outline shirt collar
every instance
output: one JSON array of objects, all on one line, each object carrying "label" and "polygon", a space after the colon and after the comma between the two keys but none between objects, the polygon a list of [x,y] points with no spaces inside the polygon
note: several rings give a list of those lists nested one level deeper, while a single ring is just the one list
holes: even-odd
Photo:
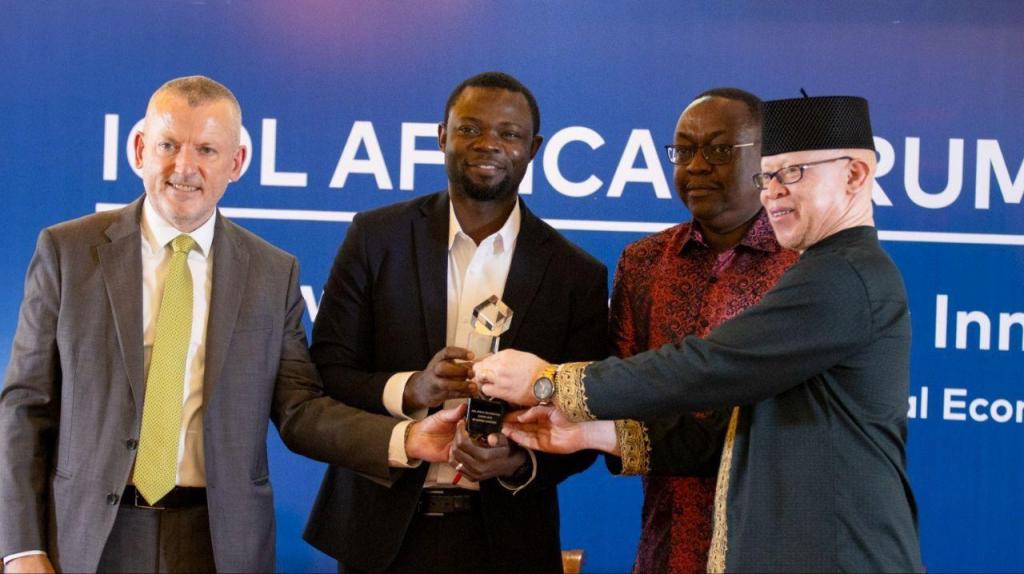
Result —
[{"label": "shirt collar", "polygon": [[759,212],[754,222],[741,241],[741,244],[754,249],[769,252],[776,252],[781,248],[777,241],[766,210],[762,208]]},{"label": "shirt collar", "polygon": [[[520,203],[518,198],[513,209],[502,227],[494,234],[484,239],[480,244],[495,236],[495,251],[499,252],[509,249],[513,246],[521,227],[521,214]],[[453,204],[449,199],[449,221],[448,250],[450,251],[456,239],[461,237],[469,241],[473,241],[462,229],[454,210]]]},{"label": "shirt collar", "polygon": [[[762,208],[756,216],[753,223],[738,244],[753,249],[768,252],[775,252],[780,249],[769,221],[766,211]],[[707,247],[707,243],[703,236],[700,224],[696,220],[692,220],[691,224],[682,229],[681,245],[680,251],[687,248],[691,243]]]},{"label": "shirt collar", "polygon": [[[183,233],[166,220],[155,210],[147,197],[143,202],[142,218],[140,223],[145,244],[154,252],[164,249],[172,240]],[[196,241],[200,255],[207,257],[211,247],[215,228],[216,212],[208,220],[195,230],[186,234]]]}]

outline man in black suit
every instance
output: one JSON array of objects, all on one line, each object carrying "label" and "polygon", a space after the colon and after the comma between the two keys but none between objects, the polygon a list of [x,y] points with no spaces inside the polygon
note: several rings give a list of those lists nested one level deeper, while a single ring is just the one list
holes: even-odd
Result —
[{"label": "man in black suit", "polygon": [[[500,339],[501,346],[529,349],[557,362],[602,357],[606,350],[607,274],[605,267],[531,213],[517,195],[518,186],[541,143],[537,103],[528,89],[506,73],[485,73],[465,80],[450,95],[438,133],[449,181],[448,190],[358,215],[352,223],[328,279],[313,332],[312,355],[329,394],[368,411],[414,420],[452,400],[460,401],[476,392],[466,360],[487,352],[487,341],[472,335],[471,317],[474,306],[495,294],[514,312],[510,328]],[[474,440],[461,428],[452,447],[450,464],[423,464],[407,460],[399,447],[390,456],[391,466],[406,465],[384,484],[335,465],[328,469],[305,533],[307,542],[338,559],[341,572],[561,572],[557,483],[592,464],[592,452],[561,458],[527,451],[498,434]]]}]

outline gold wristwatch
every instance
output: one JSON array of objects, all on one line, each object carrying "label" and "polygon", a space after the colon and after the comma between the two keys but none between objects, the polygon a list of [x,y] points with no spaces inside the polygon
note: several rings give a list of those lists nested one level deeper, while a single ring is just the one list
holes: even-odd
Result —
[{"label": "gold wristwatch", "polygon": [[541,405],[550,405],[556,392],[556,378],[558,369],[558,365],[550,365],[543,370],[540,377],[535,380],[532,388],[534,396]]}]

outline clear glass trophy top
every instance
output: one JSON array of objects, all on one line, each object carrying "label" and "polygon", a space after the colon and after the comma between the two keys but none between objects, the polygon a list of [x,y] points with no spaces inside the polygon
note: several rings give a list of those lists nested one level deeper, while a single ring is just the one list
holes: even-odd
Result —
[{"label": "clear glass trophy top", "polygon": [[472,312],[471,325],[476,334],[486,337],[490,337],[489,348],[489,353],[497,353],[500,337],[510,327],[513,311],[495,295],[492,295],[485,300],[475,306]]}]

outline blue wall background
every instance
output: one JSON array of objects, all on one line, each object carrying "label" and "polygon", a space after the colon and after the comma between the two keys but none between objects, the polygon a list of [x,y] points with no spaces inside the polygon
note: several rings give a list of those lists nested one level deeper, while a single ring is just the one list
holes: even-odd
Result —
[{"label": "blue wall background", "polygon": [[[235,220],[299,256],[313,309],[351,214],[443,188],[444,169],[402,142],[402,133],[432,133],[450,89],[465,77],[491,68],[509,71],[530,86],[540,101],[544,136],[572,135],[574,126],[593,130],[603,145],[570,142],[550,161],[568,181],[601,180],[592,193],[575,198],[538,155],[527,199],[531,207],[613,268],[622,247],[654,229],[689,217],[670,189],[671,171],[656,150],[670,141],[677,115],[693,95],[711,86],[736,85],[768,98],[795,97],[802,86],[812,95],[855,94],[869,98],[882,156],[875,216],[887,248],[901,268],[909,290],[914,331],[909,466],[919,505],[923,559],[931,571],[1024,571],[1021,449],[1024,444],[1024,302],[1019,291],[1024,279],[1024,131],[1019,120],[1024,99],[1024,6],[1015,2],[742,2],[709,4],[654,1],[643,4],[603,2],[362,2],[222,0],[62,1],[1,0],[0,5],[0,178],[7,232],[0,276],[0,361],[6,365],[34,237],[42,227],[95,211],[99,204],[129,202],[143,191],[125,155],[125,143],[152,90],[171,77],[201,72],[230,86],[242,102],[245,126],[253,141],[252,164],[221,202]],[[563,546],[585,548],[588,572],[625,572],[631,563],[639,526],[640,483],[611,476],[599,465],[562,485]],[[333,571],[333,562],[299,538],[323,466],[286,452],[274,436],[271,447],[278,516],[278,566],[281,571]],[[380,151],[363,139],[344,186],[329,186],[354,126],[374,135]],[[358,172],[360,159],[377,158],[378,176]],[[411,185],[400,185],[403,159],[414,167]],[[433,138],[411,139],[419,151],[437,149]],[[963,345],[957,345],[958,315]]]}]

